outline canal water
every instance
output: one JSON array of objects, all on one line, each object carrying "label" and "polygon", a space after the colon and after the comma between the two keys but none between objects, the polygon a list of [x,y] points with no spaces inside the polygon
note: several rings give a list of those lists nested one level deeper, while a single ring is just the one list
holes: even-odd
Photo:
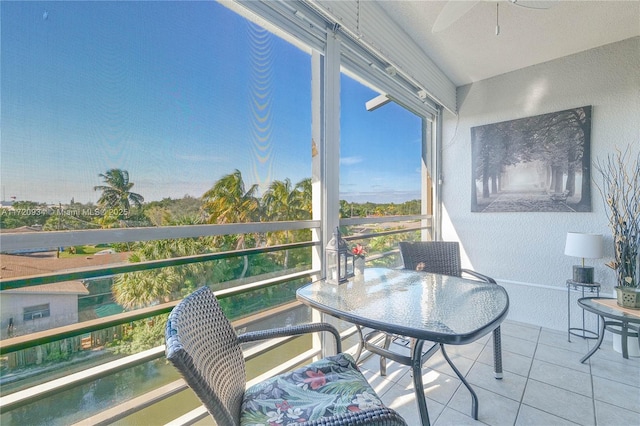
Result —
[{"label": "canal water", "polygon": [[[36,402],[0,415],[0,425],[5,426],[24,426],[28,425],[67,426],[92,416],[179,379],[180,375],[166,360],[162,358],[105,377],[90,383],[41,399]],[[162,402],[153,405],[116,423],[120,425],[161,425],[171,421],[201,405],[194,393],[189,388]],[[290,359],[292,354],[300,353],[309,348],[311,344],[311,338],[306,336],[287,343],[247,363],[247,377],[251,378],[278,365],[284,360]],[[308,322],[310,316],[305,308],[287,312],[286,318],[278,317],[265,319],[256,327],[249,327],[248,331],[258,328],[266,329],[278,326]],[[214,424],[213,419],[202,420],[201,424]]]}]

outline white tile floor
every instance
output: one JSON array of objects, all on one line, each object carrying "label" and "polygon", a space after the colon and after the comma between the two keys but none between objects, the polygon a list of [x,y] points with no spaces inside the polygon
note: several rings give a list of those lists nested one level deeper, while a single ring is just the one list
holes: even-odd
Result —
[{"label": "white tile floor", "polygon": [[[610,338],[605,340],[601,348],[583,365],[579,360],[595,342],[572,336],[572,342],[568,342],[565,333],[506,320],[502,325],[502,339],[504,379],[496,380],[493,375],[493,345],[489,335],[466,346],[447,346],[447,353],[477,393],[479,400],[479,418],[476,422],[471,416],[471,397],[439,352],[426,362],[423,369],[423,379],[431,424],[435,426],[452,425],[583,425],[640,426],[640,358],[623,359],[621,355],[613,350]],[[420,424],[411,376],[408,367],[389,361],[385,378],[379,375],[379,357],[371,356],[361,364],[362,371],[386,404],[399,412],[411,426]]]}]

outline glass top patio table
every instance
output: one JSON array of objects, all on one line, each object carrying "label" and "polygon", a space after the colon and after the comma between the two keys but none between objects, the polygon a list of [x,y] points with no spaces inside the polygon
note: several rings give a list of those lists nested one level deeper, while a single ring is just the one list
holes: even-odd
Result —
[{"label": "glass top patio table", "polygon": [[352,323],[396,334],[447,344],[465,344],[474,341],[493,330],[506,317],[508,310],[508,296],[504,288],[498,285],[461,278],[414,271],[379,268],[366,268],[364,278],[355,277],[342,285],[329,284],[321,280],[300,288],[297,293],[298,300],[316,309]]},{"label": "glass top patio table", "polygon": [[[456,277],[406,270],[379,268],[366,268],[363,276],[358,276],[341,285],[327,283],[321,280],[302,287],[297,291],[297,298],[303,303],[322,312],[357,325],[359,332],[365,327],[415,339],[411,347],[410,356],[401,355],[388,350],[388,346],[380,347],[361,337],[363,344],[369,351],[411,367],[418,406],[423,426],[430,424],[422,380],[422,364],[439,350],[458,377],[469,391],[472,398],[472,418],[478,419],[478,398],[469,384],[447,355],[444,344],[467,344],[493,331],[495,378],[502,379],[502,369],[500,323],[507,317],[509,300],[505,289],[499,285]],[[423,352],[424,341],[435,342],[429,350]]]}]

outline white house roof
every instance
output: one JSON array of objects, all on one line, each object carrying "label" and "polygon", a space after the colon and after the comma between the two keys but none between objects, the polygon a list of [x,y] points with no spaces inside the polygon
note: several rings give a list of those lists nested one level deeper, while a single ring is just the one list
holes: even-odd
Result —
[{"label": "white house roof", "polygon": [[89,294],[89,290],[79,281],[66,281],[63,282],[24,287],[17,289],[5,290],[1,293],[20,294],[54,294],[58,295],[62,294],[85,295]]}]

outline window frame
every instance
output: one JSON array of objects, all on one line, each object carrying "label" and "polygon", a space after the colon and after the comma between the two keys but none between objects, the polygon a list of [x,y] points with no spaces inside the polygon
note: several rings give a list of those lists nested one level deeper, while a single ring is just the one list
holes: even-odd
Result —
[{"label": "window frame", "polygon": [[23,307],[23,322],[31,321],[35,321],[37,319],[42,319],[50,317],[51,315],[50,303],[45,303],[43,304]]}]

